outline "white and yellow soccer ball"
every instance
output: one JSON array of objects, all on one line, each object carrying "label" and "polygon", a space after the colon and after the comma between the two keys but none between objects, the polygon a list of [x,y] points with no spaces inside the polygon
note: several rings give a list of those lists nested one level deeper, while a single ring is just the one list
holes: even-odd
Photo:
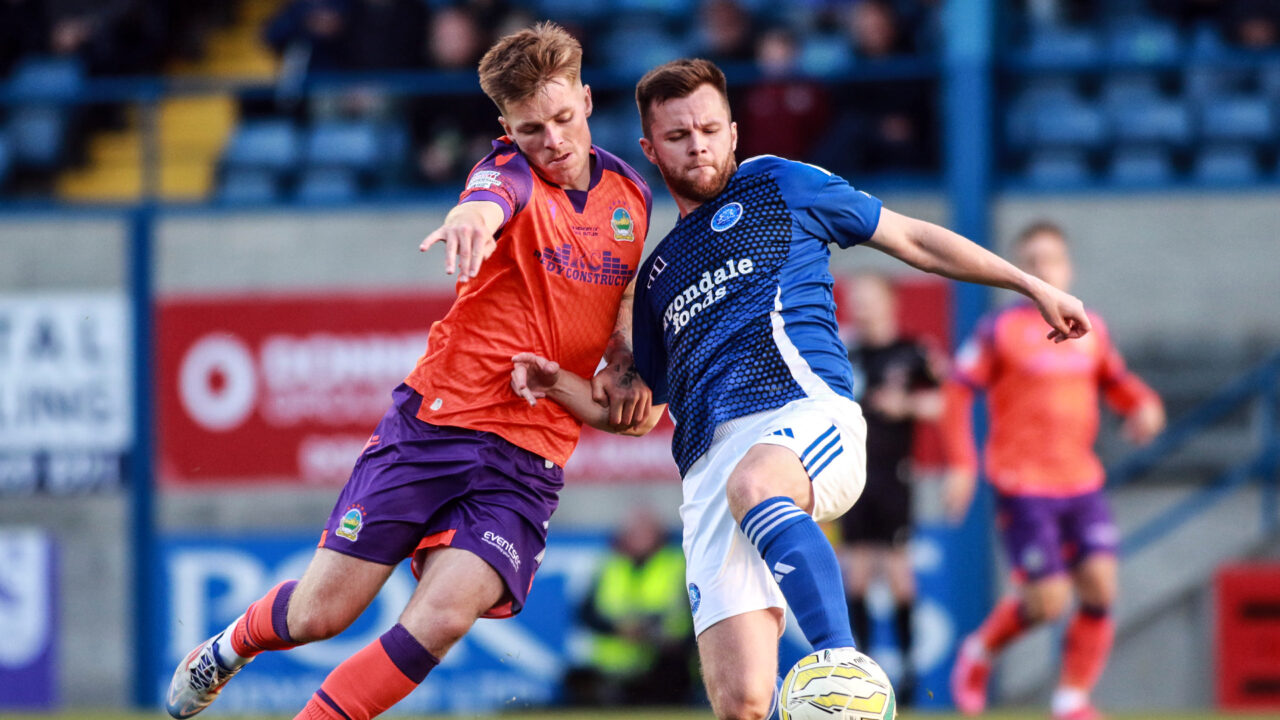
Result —
[{"label": "white and yellow soccer ball", "polygon": [[780,691],[782,720],[892,720],[897,717],[896,696],[887,675],[874,660],[852,647],[821,650],[802,657],[786,675]]}]

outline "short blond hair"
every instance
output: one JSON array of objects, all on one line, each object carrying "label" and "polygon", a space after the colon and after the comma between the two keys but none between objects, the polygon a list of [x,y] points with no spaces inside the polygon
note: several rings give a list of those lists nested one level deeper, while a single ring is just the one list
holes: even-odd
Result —
[{"label": "short blond hair", "polygon": [[483,91],[503,113],[508,105],[531,97],[544,85],[556,79],[563,78],[571,83],[580,80],[582,51],[580,43],[562,27],[554,22],[544,21],[534,26],[503,37],[486,52],[479,63],[479,79]]}]

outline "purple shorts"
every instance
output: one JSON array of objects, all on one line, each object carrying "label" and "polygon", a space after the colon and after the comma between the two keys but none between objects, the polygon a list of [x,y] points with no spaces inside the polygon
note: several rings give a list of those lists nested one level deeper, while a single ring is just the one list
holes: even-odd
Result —
[{"label": "purple shorts", "polygon": [[486,616],[505,617],[521,611],[545,547],[548,521],[558,504],[558,494],[563,485],[562,469],[492,433],[430,424],[415,417],[423,397],[404,384],[393,392],[393,405],[382,418],[362,453],[329,518],[318,546],[374,562],[393,565],[413,555],[415,575],[422,558],[431,548],[447,546],[468,550],[485,560],[500,574],[507,588],[507,597]]},{"label": "purple shorts", "polygon": [[1028,580],[1036,580],[1064,572],[1092,554],[1115,554],[1118,546],[1119,534],[1102,490],[1071,497],[1052,497],[997,495],[997,521],[1010,562],[1018,574]]}]

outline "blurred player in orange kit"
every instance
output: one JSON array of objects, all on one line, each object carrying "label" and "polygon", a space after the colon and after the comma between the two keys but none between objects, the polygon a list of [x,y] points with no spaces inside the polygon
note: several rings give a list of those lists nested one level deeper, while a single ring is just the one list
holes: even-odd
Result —
[{"label": "blurred player in orange kit", "polygon": [[[1059,618],[1067,611],[1073,585],[1079,602],[1066,630],[1060,679],[1051,704],[1056,720],[1090,720],[1101,717],[1089,699],[1108,657],[1115,629],[1109,614],[1116,596],[1118,532],[1105,499],[1103,466],[1092,449],[1099,425],[1098,396],[1126,418],[1125,431],[1131,441],[1145,445],[1163,429],[1166,417],[1159,396],[1127,369],[1100,318],[1091,314],[1093,332],[1073,343],[1055,344],[1044,340],[1036,308],[1019,303],[986,318],[958,354],[954,375],[945,387],[944,435],[951,466],[944,494],[950,516],[962,519],[973,497],[978,467],[970,419],[975,390],[986,390],[991,431],[985,450],[984,472],[996,490],[998,526],[1015,575],[1017,594],[999,602],[980,628],[963,642],[952,675],[952,695],[960,711],[972,715],[984,711],[991,661],[1006,645],[1033,626]],[[1073,275],[1066,236],[1055,224],[1040,221],[1022,231],[1013,248],[1022,268],[1059,288],[1067,290]]]},{"label": "blurred player in orange kit", "polygon": [[512,354],[532,348],[589,377],[604,357],[607,367],[593,377],[591,392],[608,409],[598,423],[609,430],[644,432],[656,422],[648,388],[636,377],[629,343],[633,279],[641,258],[652,200],[649,189],[632,168],[590,142],[591,91],[580,80],[581,45],[560,27],[546,23],[501,38],[479,63],[481,88],[497,104],[504,135],[471,173],[459,202],[420,246],[445,245],[445,272],[458,274],[458,297],[446,317],[432,327],[426,352],[392,397],[393,403],[367,443],[328,520],[312,562],[300,580],[280,583],[225,630],[196,647],[176,668],[166,701],[168,713],[179,718],[194,716],[214,700],[229,679],[258,654],[332,637],[349,626],[367,607],[398,564],[410,556],[420,583],[394,627],[332,671],[297,718],[359,720],[377,716],[413,691],[479,617],[509,617],[522,609],[545,548],[548,524],[564,482],[562,468],[577,443],[581,422],[555,402],[531,406],[509,390]]}]

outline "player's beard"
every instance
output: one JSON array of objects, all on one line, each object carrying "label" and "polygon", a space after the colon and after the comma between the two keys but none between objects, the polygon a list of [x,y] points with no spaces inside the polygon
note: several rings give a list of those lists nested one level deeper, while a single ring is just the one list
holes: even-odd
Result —
[{"label": "player's beard", "polygon": [[729,154],[717,168],[715,173],[711,178],[700,181],[690,179],[684,173],[684,168],[674,169],[660,165],[660,171],[672,194],[681,197],[700,203],[708,201],[721,193],[736,170],[736,163],[733,155]]}]

